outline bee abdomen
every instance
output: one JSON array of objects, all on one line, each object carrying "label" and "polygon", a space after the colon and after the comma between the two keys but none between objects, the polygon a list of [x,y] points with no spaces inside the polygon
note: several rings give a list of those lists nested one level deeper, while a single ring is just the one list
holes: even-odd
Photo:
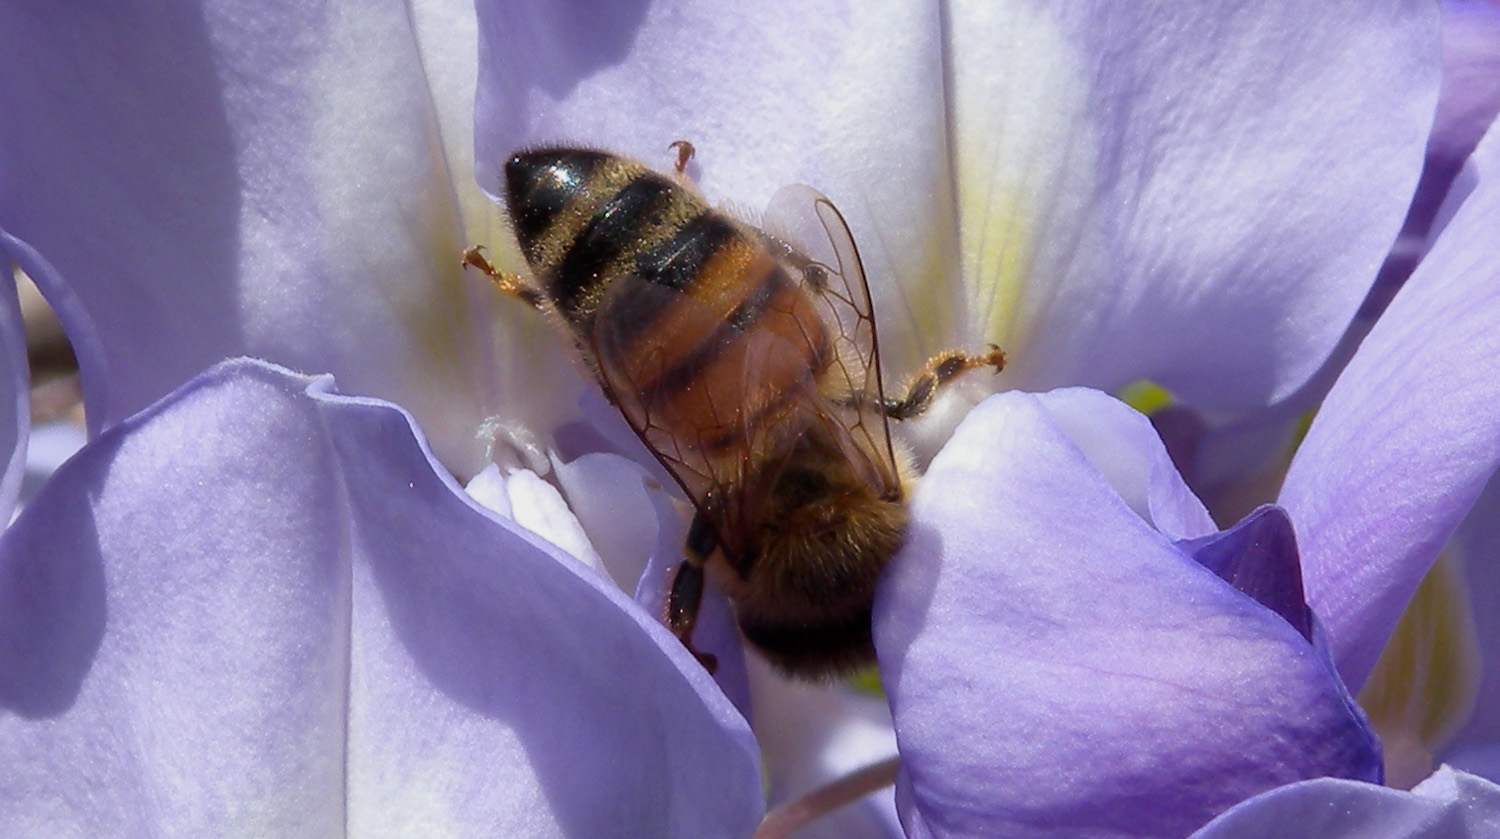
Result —
[{"label": "bee abdomen", "polygon": [[611,156],[600,152],[580,149],[545,149],[515,154],[506,164],[505,173],[509,214],[524,253],[529,261],[540,252],[549,232],[583,193],[597,169],[609,162]]},{"label": "bee abdomen", "polygon": [[515,230],[537,286],[571,330],[580,348],[610,374],[621,399],[640,405],[642,419],[716,455],[744,447],[761,426],[774,423],[803,401],[831,360],[830,337],[811,298],[754,231],[709,208],[694,192],[632,160],[603,153],[576,149],[544,149],[515,154],[506,165],[508,197]]},{"label": "bee abdomen", "polygon": [[507,187],[518,239],[540,285],[560,314],[583,333],[589,328],[606,289],[621,276],[639,272],[643,261],[649,266],[655,261],[647,255],[658,245],[670,242],[685,222],[708,212],[700,200],[673,182],[633,161],[593,151],[565,149],[527,152],[514,155],[506,166]]},{"label": "bee abdomen", "polygon": [[699,281],[705,278],[707,263],[740,240],[742,234],[733,223],[718,213],[705,210],[667,237],[640,251],[634,260],[633,273],[644,285],[622,288],[609,302],[609,315],[613,320],[617,347],[626,351],[636,346],[641,337],[668,326],[666,315],[680,300],[660,292],[664,290],[693,295],[709,290]]},{"label": "bee abdomen", "polygon": [[642,251],[636,261],[636,271],[642,279],[652,284],[677,291],[687,292],[704,276],[706,264],[714,257],[743,239],[743,235],[736,225],[719,213],[706,210],[684,224],[669,237]]},{"label": "bee abdomen", "polygon": [[636,260],[627,258],[635,249],[637,237],[649,233],[671,207],[675,187],[659,176],[651,175],[634,179],[598,207],[583,230],[572,242],[550,273],[546,287],[560,311],[572,321],[587,316],[597,306],[597,297],[621,274],[635,269]]},{"label": "bee abdomen", "polygon": [[[827,333],[811,301],[784,269],[760,244],[723,221],[698,226],[697,245],[684,237],[675,268],[664,263],[609,295],[600,314],[609,325],[610,341],[599,350],[616,364],[641,400],[644,410],[681,434],[690,430],[694,444],[716,454],[745,445],[756,428],[802,400],[827,362],[830,349]],[[666,287],[682,289],[663,294]]]}]

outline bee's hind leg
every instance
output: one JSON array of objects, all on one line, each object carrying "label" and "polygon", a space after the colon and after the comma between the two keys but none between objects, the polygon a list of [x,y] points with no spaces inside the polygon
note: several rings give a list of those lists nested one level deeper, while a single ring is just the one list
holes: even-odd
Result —
[{"label": "bee's hind leg", "polygon": [[686,168],[695,154],[695,146],[688,140],[677,140],[670,144],[668,149],[676,152],[676,160],[673,166],[675,177],[685,183],[690,183],[691,179],[686,172]]},{"label": "bee's hind leg", "polygon": [[966,371],[983,367],[993,367],[996,373],[1004,369],[1006,360],[1004,352],[992,345],[989,352],[983,355],[974,355],[958,350],[941,353],[929,360],[922,371],[913,378],[906,389],[906,394],[899,399],[886,399],[882,401],[881,410],[888,418],[900,421],[919,416],[931,407],[939,388],[956,378]]},{"label": "bee's hind leg", "polygon": [[699,512],[693,519],[686,542],[686,558],[675,571],[666,605],[666,622],[671,631],[711,674],[717,669],[716,656],[698,651],[692,643],[692,637],[702,600],[705,577],[705,565],[716,546],[716,539],[711,526]]},{"label": "bee's hind leg", "polygon": [[467,249],[462,255],[461,266],[475,268],[483,273],[501,290],[518,298],[533,308],[542,309],[544,305],[544,297],[539,291],[523,281],[520,277],[502,272],[493,266],[483,254],[484,246],[475,246]]}]

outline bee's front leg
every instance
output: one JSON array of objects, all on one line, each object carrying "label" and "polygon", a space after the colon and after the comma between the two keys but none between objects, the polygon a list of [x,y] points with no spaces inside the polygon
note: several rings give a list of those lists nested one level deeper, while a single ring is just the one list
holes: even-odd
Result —
[{"label": "bee's front leg", "polygon": [[881,410],[888,418],[900,421],[919,416],[931,407],[939,388],[969,370],[984,367],[993,367],[996,373],[1004,369],[1006,358],[1004,352],[992,345],[989,352],[983,355],[974,355],[961,351],[947,351],[931,358],[920,373],[912,379],[907,387],[905,396],[899,399],[884,399],[881,403]]},{"label": "bee's front leg", "polygon": [[693,519],[685,545],[685,561],[678,566],[673,578],[666,605],[666,621],[669,628],[711,674],[717,669],[716,656],[698,651],[692,643],[692,637],[702,600],[707,559],[716,548],[717,542],[713,529],[700,511]]}]

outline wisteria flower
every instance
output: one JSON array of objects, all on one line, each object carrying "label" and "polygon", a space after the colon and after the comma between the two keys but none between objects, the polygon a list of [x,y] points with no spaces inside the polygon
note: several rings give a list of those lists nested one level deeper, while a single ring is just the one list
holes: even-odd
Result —
[{"label": "wisteria flower", "polygon": [[[0,220],[6,252],[46,290],[77,348],[92,438],[0,539],[0,817],[12,835],[163,833],[749,836],[762,816],[761,755],[776,797],[825,781],[810,749],[775,748],[776,717],[746,725],[745,666],[728,657],[716,684],[648,610],[680,542],[681,516],[587,402],[591,388],[543,322],[457,269],[465,245],[486,243],[505,262],[509,240],[490,200],[513,149],[543,141],[601,145],[654,163],[680,138],[701,150],[692,174],[709,198],[758,207],[785,182],[810,182],[838,202],[862,246],[893,378],[938,349],[1001,343],[1014,361],[999,380],[973,383],[918,430],[931,469],[913,503],[914,527],[877,604],[876,637],[902,765],[895,806],[908,835],[1185,836],[1219,814],[1256,823],[1245,799],[1306,778],[1379,779],[1379,747],[1349,693],[1421,558],[1347,574],[1337,506],[1362,452],[1310,440],[1303,494],[1221,533],[1174,471],[1145,419],[1099,392],[1148,378],[1202,409],[1231,412],[1264,406],[1301,388],[1344,332],[1398,231],[1419,172],[1437,89],[1437,12],[1414,1],[1310,10],[1285,2],[1229,10],[1170,4],[762,6],[733,11],[691,2],[601,8],[484,2],[401,6],[212,3],[92,11],[0,6]],[[508,517],[479,505],[450,478],[486,475]],[[24,373],[11,364],[14,433],[24,437]],[[1451,251],[1468,260],[1484,237],[1454,222]],[[1327,421],[1334,442],[1369,410],[1351,397],[1351,419]],[[1373,611],[1354,603],[1361,586],[1380,592]]]},{"label": "wisteria flower", "polygon": [[[1320,404],[1380,315],[1453,216],[1467,202],[1480,168],[1464,165],[1500,110],[1500,76],[1493,71],[1500,56],[1500,9],[1491,4],[1452,0],[1443,4],[1443,82],[1421,181],[1398,240],[1357,316],[1320,372],[1293,397],[1265,410],[1231,418],[1209,416],[1182,405],[1172,405],[1152,416],[1188,479],[1221,520],[1233,520],[1258,503],[1274,498],[1305,430],[1308,412]],[[1495,547],[1485,523],[1493,520],[1493,489],[1486,490],[1455,533],[1449,520],[1431,530],[1431,539],[1454,533],[1412,598],[1385,656],[1361,696],[1384,740],[1389,782],[1408,787],[1430,773],[1435,754],[1474,767],[1492,767],[1496,733],[1484,710],[1494,705],[1480,696],[1492,667],[1481,666],[1476,654],[1492,657],[1487,604],[1493,596],[1486,570]],[[1409,587],[1393,596],[1406,603]],[[1483,458],[1470,464],[1484,474]],[[1427,568],[1423,558],[1413,568]]]},{"label": "wisteria flower", "polygon": [[[1481,500],[1500,463],[1500,439],[1487,371],[1495,356],[1492,325],[1500,310],[1493,279],[1500,274],[1500,251],[1463,244],[1483,240],[1500,208],[1500,133],[1491,130],[1465,168],[1472,183],[1427,256],[1376,325],[1330,393],[1290,469],[1281,498],[1299,525],[1310,603],[1329,618],[1336,659],[1347,683],[1356,689],[1366,680],[1404,605],[1450,536],[1477,595],[1493,597],[1494,541],[1484,536],[1490,502]],[[1376,787],[1325,780],[1291,786],[1249,801],[1225,814],[1202,832],[1204,836],[1239,836],[1271,827],[1286,836],[1485,836],[1500,826],[1500,786],[1444,766],[1408,794]],[[1460,744],[1492,753],[1495,749],[1493,706],[1480,702]],[[1476,609],[1483,639],[1492,640],[1489,612]],[[1472,766],[1493,773],[1495,764],[1479,759]],[[1417,682],[1397,689],[1419,693],[1425,686]],[[1466,532],[1454,533],[1466,515],[1472,518]],[[1430,719],[1409,721],[1414,726],[1433,725]],[[1494,691],[1492,677],[1485,675],[1485,690]],[[1428,711],[1447,700],[1435,696]]]},{"label": "wisteria flower", "polygon": [[1444,0],[1441,6],[1443,25],[1443,76],[1433,130],[1427,145],[1426,164],[1402,231],[1366,308],[1373,303],[1383,306],[1426,251],[1438,229],[1438,214],[1456,177],[1500,110],[1500,6],[1486,0]]}]

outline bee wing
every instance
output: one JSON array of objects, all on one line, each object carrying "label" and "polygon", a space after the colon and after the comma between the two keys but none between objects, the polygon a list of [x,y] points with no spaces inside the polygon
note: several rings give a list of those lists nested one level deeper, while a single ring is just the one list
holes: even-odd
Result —
[{"label": "bee wing", "polygon": [[868,283],[849,227],[831,200],[811,187],[795,184],[783,188],[774,195],[764,217],[763,229],[772,249],[779,249],[785,262],[794,269],[799,269],[834,337],[834,367],[829,376],[838,377],[830,399],[844,404],[820,413],[827,420],[836,418],[850,435],[862,437],[868,452],[880,453],[888,468],[879,471],[884,481],[897,474],[894,451],[887,419],[881,409],[885,401],[880,360],[878,335]]},{"label": "bee wing", "polygon": [[[681,352],[672,344],[672,336],[639,325],[645,316],[599,318],[594,324],[592,356],[598,368],[598,377],[611,402],[615,404],[642,442],[652,451],[682,487],[688,497],[697,505],[722,478],[700,441],[683,435],[667,417],[661,417],[651,406],[660,402],[659,393]],[[652,313],[694,304],[678,292],[631,277],[618,278],[611,288],[611,294],[629,293],[631,312]],[[728,426],[731,416],[715,417],[716,422]],[[606,308],[623,308],[618,302]]]},{"label": "bee wing", "polygon": [[724,314],[683,292],[629,275],[615,280],[602,307],[612,315],[595,320],[591,347],[602,385],[633,430],[679,484],[696,507],[718,526],[718,538],[727,551],[736,552],[747,525],[743,506],[722,497],[746,488],[746,477],[763,463],[763,454],[789,448],[786,423],[756,422],[762,413],[778,410],[777,399],[795,403],[806,400],[811,381],[794,388],[772,386],[768,371],[788,371],[804,365],[808,351],[766,329],[743,331],[727,326]]}]

